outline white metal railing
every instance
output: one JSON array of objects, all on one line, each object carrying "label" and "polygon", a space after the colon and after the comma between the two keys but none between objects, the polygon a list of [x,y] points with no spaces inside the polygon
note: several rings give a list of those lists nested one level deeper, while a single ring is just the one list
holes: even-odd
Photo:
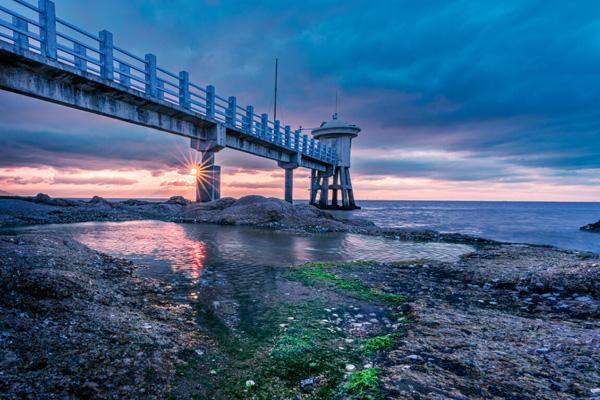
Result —
[{"label": "white metal railing", "polygon": [[197,114],[206,119],[220,122],[242,133],[330,164],[337,164],[337,155],[333,149],[306,135],[301,135],[299,130],[292,131],[289,125],[282,125],[280,121],[271,121],[267,114],[256,114],[253,106],[239,107],[235,96],[225,98],[217,95],[214,86],[209,85],[205,87],[190,82],[189,73],[185,71],[175,74],[158,66],[156,56],[148,53],[143,59],[113,44],[113,33],[103,30],[96,36],[56,16],[54,2],[50,0],[38,0],[37,6],[23,0],[12,0],[15,9],[0,6],[0,41],[11,44],[15,53],[25,55],[25,52],[31,52],[109,81],[122,87],[153,98],[157,101],[181,108],[192,114]]}]

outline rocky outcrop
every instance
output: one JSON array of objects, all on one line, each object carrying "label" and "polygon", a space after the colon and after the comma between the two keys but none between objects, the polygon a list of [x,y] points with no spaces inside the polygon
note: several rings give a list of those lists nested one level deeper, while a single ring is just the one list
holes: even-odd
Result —
[{"label": "rocky outcrop", "polygon": [[600,220],[596,222],[589,224],[586,225],[581,227],[580,230],[592,232],[600,233]]},{"label": "rocky outcrop", "polygon": [[174,196],[165,202],[135,200],[111,201],[95,196],[89,201],[85,201],[51,198],[43,193],[33,197],[0,197],[0,228],[21,225],[70,223],[94,221],[123,221],[148,219],[184,223],[208,223],[226,225],[243,225],[299,232],[345,232],[387,236],[399,240],[459,243],[475,245],[490,245],[498,242],[460,234],[442,233],[426,230],[419,231],[403,229],[383,229],[364,219],[341,217],[307,204],[291,204],[279,199],[253,195],[246,196],[236,200],[229,197],[206,203],[193,203],[180,196]]},{"label": "rocky outcrop", "polygon": [[211,223],[229,225],[250,225],[270,228],[309,231],[371,231],[377,229],[373,223],[363,220],[348,220],[334,217],[333,215],[306,204],[293,205],[278,199],[259,196],[246,196],[239,199],[225,198],[207,203],[192,203],[181,196],[174,196],[164,202],[153,202],[137,200],[114,202],[95,196],[89,201],[81,201],[51,198],[44,194],[39,194],[34,197],[7,197],[0,199],[0,227],[32,224],[67,223],[91,221],[118,221],[148,219],[179,222],[198,223]]},{"label": "rocky outcrop", "polygon": [[237,200],[227,198],[204,204],[191,204],[183,210],[182,221],[189,222],[197,222],[214,223],[228,225],[251,225],[261,227],[309,231],[366,231],[377,228],[372,222],[358,219],[348,220],[334,217],[331,213],[324,212],[313,206],[306,204],[298,204],[294,205],[275,198],[267,198],[260,196],[246,196]]}]

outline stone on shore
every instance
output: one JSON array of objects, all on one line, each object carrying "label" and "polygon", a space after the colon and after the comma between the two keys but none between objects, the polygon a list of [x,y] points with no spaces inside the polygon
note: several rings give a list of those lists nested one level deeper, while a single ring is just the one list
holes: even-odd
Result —
[{"label": "stone on shore", "polygon": [[589,224],[586,225],[581,227],[580,230],[600,233],[600,220],[596,222]]},{"label": "stone on shore", "polygon": [[327,212],[322,211],[315,207],[307,204],[291,204],[276,198],[266,198],[262,196],[250,195],[237,200],[230,198],[225,198],[205,204],[197,203],[192,203],[183,210],[183,221],[214,223],[228,225],[250,225],[263,227],[293,229],[309,231],[351,231],[355,229],[362,229],[375,228],[374,224],[368,221],[359,219],[349,220],[338,218]]}]

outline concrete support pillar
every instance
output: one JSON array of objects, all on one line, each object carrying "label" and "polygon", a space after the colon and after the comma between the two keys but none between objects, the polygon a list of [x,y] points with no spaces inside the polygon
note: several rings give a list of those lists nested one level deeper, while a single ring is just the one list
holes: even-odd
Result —
[{"label": "concrete support pillar", "polygon": [[285,168],[285,189],[284,198],[286,202],[293,203],[293,171],[295,171],[291,168],[287,168],[286,170]]},{"label": "concrete support pillar", "polygon": [[329,175],[325,172],[320,172],[321,180],[320,188],[320,192],[319,207],[322,208],[328,208],[328,204],[329,182]]},{"label": "concrete support pillar", "polygon": [[202,152],[202,163],[196,166],[196,202],[208,202],[220,199],[220,166],[215,165],[215,153],[210,151]]},{"label": "concrete support pillar", "polygon": [[283,162],[279,161],[277,165],[285,170],[285,183],[284,198],[286,202],[293,203],[293,170],[299,167],[301,158],[299,153],[296,153],[296,156],[293,156],[289,162]]},{"label": "concrete support pillar", "polygon": [[317,171],[313,169],[311,169],[310,191],[310,195],[309,204],[314,205],[316,205],[316,200],[318,184],[318,178]]},{"label": "concrete support pillar", "polygon": [[332,202],[331,204],[333,208],[337,208],[339,206],[338,204],[339,176],[339,167],[335,167],[335,171],[333,176],[333,180],[331,188],[332,190]]}]

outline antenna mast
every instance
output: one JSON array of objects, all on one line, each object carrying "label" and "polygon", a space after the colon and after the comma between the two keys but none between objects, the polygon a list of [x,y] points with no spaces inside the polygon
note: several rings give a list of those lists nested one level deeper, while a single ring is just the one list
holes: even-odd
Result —
[{"label": "antenna mast", "polygon": [[276,58],[275,61],[275,77],[274,96],[274,116],[273,118],[275,122],[277,119],[277,105],[278,85],[278,58]]}]

